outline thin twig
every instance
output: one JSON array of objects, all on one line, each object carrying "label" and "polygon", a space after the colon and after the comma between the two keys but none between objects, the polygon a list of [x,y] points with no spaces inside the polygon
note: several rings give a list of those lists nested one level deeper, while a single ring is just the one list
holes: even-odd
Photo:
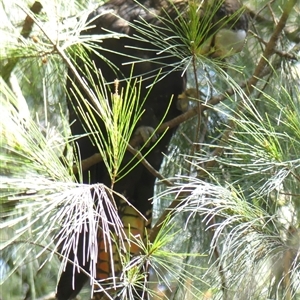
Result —
[{"label": "thin twig", "polygon": [[[298,59],[296,55],[289,52],[283,51],[277,50],[279,49],[274,49],[274,52],[281,57],[290,59],[295,60],[297,60]],[[263,44],[266,45],[269,43],[267,42],[257,34],[250,30],[248,32],[259,41]]]},{"label": "thin twig", "polygon": [[162,182],[168,186],[173,186],[173,184],[168,180],[164,177],[163,177],[161,173],[160,173],[147,161],[143,155],[129,144],[127,147],[127,150],[132,154],[137,157],[146,168],[154,177],[158,178]]}]

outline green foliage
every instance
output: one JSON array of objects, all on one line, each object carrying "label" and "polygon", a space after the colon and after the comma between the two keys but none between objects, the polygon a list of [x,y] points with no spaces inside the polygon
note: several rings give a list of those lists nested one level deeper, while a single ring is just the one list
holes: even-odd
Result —
[{"label": "green foliage", "polygon": [[[149,265],[150,282],[146,289],[156,299],[296,299],[299,295],[299,142],[300,133],[299,106],[299,64],[294,61],[299,53],[297,35],[292,33],[299,31],[299,2],[295,7],[272,56],[264,57],[266,63],[255,85],[247,85],[253,74],[285,7],[285,1],[273,4],[247,0],[247,6],[260,13],[254,20],[244,52],[221,62],[209,58],[207,46],[212,38],[206,35],[212,14],[200,15],[197,3],[191,0],[186,18],[178,8],[178,18],[174,19],[166,12],[161,17],[164,27],[163,31],[155,26],[147,26],[145,19],[132,24],[138,31],[141,24],[149,42],[159,47],[164,54],[171,50],[173,55],[181,59],[180,65],[173,65],[173,70],[188,65],[188,86],[197,90],[191,101],[191,109],[204,106],[206,110],[182,124],[172,142],[170,153],[161,172],[172,179],[173,186],[168,189],[160,182],[157,187],[155,215],[171,210],[165,208],[175,200],[176,204],[164,221],[155,239],[150,243],[152,232],[145,244],[134,236],[130,238],[132,243],[139,244],[144,252],[132,261],[129,254],[118,248],[124,266],[123,277],[119,279],[120,293],[129,297],[140,283],[140,266]],[[123,228],[115,207],[111,190],[100,184],[91,186],[75,183],[71,159],[61,160],[62,153],[77,137],[70,137],[65,118],[64,85],[67,67],[77,66],[69,57],[77,56],[86,59],[86,50],[97,52],[96,42],[104,36],[78,36],[85,27],[84,15],[80,13],[78,23],[74,18],[60,22],[62,16],[69,16],[77,7],[57,1],[56,6],[50,3],[40,16],[31,15],[35,23],[31,37],[26,39],[19,36],[20,29],[16,25],[25,18],[24,12],[15,8],[21,16],[2,28],[1,54],[1,90],[0,125],[1,139],[1,175],[0,179],[1,239],[0,279],[3,283],[3,298],[16,299],[41,297],[55,289],[59,265],[61,272],[71,249],[75,247],[79,233],[89,227],[91,250],[96,242],[95,230],[100,222],[108,245],[115,244],[104,210],[109,210],[114,226],[113,231],[120,237],[124,236]],[[95,110],[91,108],[87,123],[113,181],[126,174],[119,167],[133,130],[128,124],[134,124],[143,113],[139,109],[140,80],[132,77],[124,90],[106,91],[101,76],[90,61],[85,60],[90,82],[97,94],[90,97],[99,100],[99,109]],[[97,116],[104,120],[109,138],[106,145],[97,122]],[[68,232],[74,232],[74,239],[68,239]],[[95,197],[102,200],[95,205]],[[106,105],[108,100],[112,104],[110,108]],[[297,28],[289,31],[289,25]],[[93,270],[95,261],[90,263]]]}]

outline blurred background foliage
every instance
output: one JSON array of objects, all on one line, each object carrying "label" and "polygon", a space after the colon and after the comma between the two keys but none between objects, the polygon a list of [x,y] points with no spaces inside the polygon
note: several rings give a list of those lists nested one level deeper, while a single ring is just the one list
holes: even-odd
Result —
[{"label": "blurred background foliage", "polygon": [[[154,201],[154,225],[174,200],[183,201],[173,211],[172,218],[166,218],[161,238],[164,247],[152,257],[157,269],[150,270],[154,282],[151,289],[157,290],[157,299],[294,299],[300,298],[299,247],[299,211],[300,103],[300,66],[298,61],[300,41],[300,1],[274,1],[250,0],[243,2],[250,16],[250,28],[244,50],[222,62],[199,59],[188,68],[188,88],[193,89],[198,85],[200,97],[190,96],[189,107],[196,109],[201,103],[206,109],[182,123],[174,136],[160,172],[173,183],[168,187],[158,179]],[[82,29],[87,13],[99,5],[101,1],[41,1],[42,9],[35,15],[33,27],[28,37],[21,34],[24,22],[34,2],[21,0],[11,1],[2,0],[0,12],[1,82],[1,204],[1,252],[0,261],[1,299],[52,299],[60,264],[53,242],[52,231],[58,229],[50,224],[62,210],[54,196],[74,189],[72,175],[64,168],[60,158],[70,140],[65,95],[66,62],[60,53],[71,54],[79,40],[78,34]],[[282,15],[287,12],[288,18],[274,46],[270,42],[279,26]],[[88,298],[90,292],[87,287],[81,294],[82,299]]]}]

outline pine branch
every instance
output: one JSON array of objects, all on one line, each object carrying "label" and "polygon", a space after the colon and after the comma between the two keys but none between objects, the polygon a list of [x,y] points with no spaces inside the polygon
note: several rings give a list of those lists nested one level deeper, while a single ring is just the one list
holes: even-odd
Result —
[{"label": "pine branch", "polygon": [[294,5],[296,4],[297,0],[288,0],[290,1],[286,1],[285,5],[284,10],[280,19],[274,30],[274,31],[262,55],[260,60],[257,65],[250,80],[248,81],[246,91],[247,95],[250,95],[256,85],[260,79],[261,74],[263,73],[264,69],[268,64],[269,66],[269,60],[271,56],[275,53],[276,45],[281,33],[284,29],[288,18],[291,12]]},{"label": "pine branch", "polygon": [[[291,0],[286,3],[285,9],[269,41],[261,58],[250,79],[240,85],[242,88],[245,87],[245,91],[248,96],[254,91],[254,89],[260,78],[266,74],[266,67],[269,65],[268,60],[275,52],[275,47],[280,35],[284,28],[289,15],[296,1],[295,0]],[[178,117],[161,125],[158,131],[163,130],[175,124],[179,124],[214,105],[218,104],[226,98],[226,95],[231,95],[235,92],[233,88],[229,88],[224,93],[210,99],[207,106],[203,104],[198,109],[196,108],[190,110]],[[162,214],[150,232],[149,237],[150,242],[154,241],[164,222],[167,218],[171,218],[175,214],[174,210],[181,202],[177,197]],[[221,142],[217,148],[212,152],[211,157],[220,156],[224,150],[223,144],[227,141],[235,127],[233,122],[229,125],[229,129],[224,132],[220,140]],[[204,175],[205,171],[217,164],[217,160],[211,160],[205,164],[202,175],[198,174],[202,177]],[[239,112],[243,109],[243,103],[240,101],[236,111]]]},{"label": "pine branch", "polygon": [[[7,64],[3,66],[2,70],[0,72],[1,77],[3,78],[5,82],[9,82],[8,81],[12,72],[19,60],[19,58],[16,58],[12,60],[9,60]],[[25,38],[28,38],[32,30],[34,24],[34,20],[33,19],[28,13],[25,19],[23,27],[21,31],[21,36]],[[43,7],[41,3],[39,1],[35,1],[30,10],[34,15],[38,15],[41,11]]]},{"label": "pine branch", "polygon": [[[274,21],[263,16],[259,13],[266,7],[266,5],[257,12],[253,10],[249,7],[246,7],[246,10],[252,20],[258,23],[262,23],[265,25],[272,27],[274,26]],[[300,41],[300,36],[299,31],[300,33],[300,27],[298,26],[291,28],[284,28],[284,33],[285,35],[289,40],[290,41],[294,43],[299,43]],[[265,14],[268,15],[270,14]]]},{"label": "pine branch", "polygon": [[[174,128],[197,115],[200,114],[206,110],[210,109],[214,106],[228,98],[224,95],[228,96],[234,94],[235,90],[233,88],[229,88],[222,94],[212,97],[206,104],[202,104],[199,106],[190,109],[184,113],[177,117],[169,121],[165,122],[157,129],[156,133],[159,134],[164,132],[169,129]],[[102,161],[102,157],[101,157],[100,153],[96,153],[91,156],[81,161],[81,168],[83,172],[88,169],[92,166]],[[128,150],[131,148],[136,148],[141,145],[142,145],[143,141],[142,136],[136,135],[131,139],[129,143]],[[78,167],[74,165],[73,170],[74,174],[78,174]],[[241,88],[246,86],[246,82],[240,84]]]},{"label": "pine branch", "polygon": [[[282,51],[275,49],[274,48],[274,52],[281,57],[293,60],[297,60],[298,59],[296,55],[296,54],[290,52]],[[267,43],[263,38],[259,36],[255,33],[253,31],[249,30],[248,33],[249,35],[249,33],[265,46],[268,45],[268,41]]]}]

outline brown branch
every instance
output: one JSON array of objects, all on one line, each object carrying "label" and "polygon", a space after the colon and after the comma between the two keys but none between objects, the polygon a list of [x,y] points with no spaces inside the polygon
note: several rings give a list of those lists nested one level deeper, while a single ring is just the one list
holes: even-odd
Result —
[{"label": "brown branch", "polygon": [[[88,169],[92,166],[102,161],[103,159],[100,153],[96,153],[86,159],[80,161],[80,167],[82,171],[84,171]],[[73,165],[72,170],[73,170],[73,174],[78,174],[78,167],[77,165]]]},{"label": "brown branch", "polygon": [[[6,65],[4,65],[0,73],[5,82],[9,82],[8,81],[12,72],[19,60],[19,58],[13,58],[15,59],[10,59]],[[34,22],[34,20],[27,13],[27,15],[24,22],[23,27],[20,33],[22,37],[27,38],[30,34],[32,30]],[[31,12],[36,15],[40,13],[42,9],[42,5],[39,1],[35,1],[30,10]]]},{"label": "brown branch", "polygon": [[138,158],[141,162],[151,174],[155,177],[159,179],[165,184],[169,186],[173,186],[173,184],[159,173],[158,171],[154,169],[152,165],[144,158],[142,154],[130,145],[128,145],[127,148],[128,151]]},{"label": "brown branch", "polygon": [[[150,173],[155,177],[159,179],[165,184],[172,187],[172,183],[164,177],[147,161],[143,155],[130,144],[127,146],[127,150],[131,153],[138,159],[141,161],[141,162]],[[102,161],[102,157],[100,153],[96,153],[91,156],[81,161],[81,167],[82,171],[84,171],[88,169],[92,166]],[[74,174],[78,174],[78,166],[74,164],[73,168],[73,172]]]},{"label": "brown branch", "polygon": [[[21,36],[25,37],[23,38],[28,38],[32,30],[34,23],[34,21],[31,16],[27,15],[25,19],[25,21],[21,32]],[[38,1],[36,1],[32,6],[30,9],[31,12],[36,15],[39,14],[43,7],[41,3]]]},{"label": "brown branch", "polygon": [[275,48],[278,40],[281,33],[285,27],[288,18],[291,11],[297,0],[290,0],[285,2],[285,5],[284,10],[280,19],[265,49],[257,66],[254,71],[252,78],[251,77],[247,84],[246,95],[250,95],[260,78],[260,76],[264,69],[268,64],[268,61],[271,56],[275,53]]}]

